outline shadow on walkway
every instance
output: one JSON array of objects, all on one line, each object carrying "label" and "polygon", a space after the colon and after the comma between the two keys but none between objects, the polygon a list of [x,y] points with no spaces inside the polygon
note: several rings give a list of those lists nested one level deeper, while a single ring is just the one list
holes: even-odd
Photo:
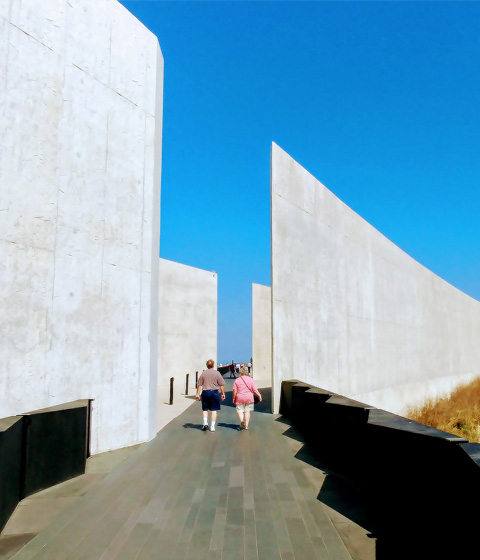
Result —
[{"label": "shadow on walkway", "polygon": [[[232,429],[239,432],[239,428],[238,423],[234,424],[232,423],[218,422],[217,425],[218,428],[227,428]],[[183,427],[186,428],[191,429],[195,429],[201,431],[203,431],[203,424],[184,423]]]},{"label": "shadow on walkway", "polygon": [[194,424],[190,422],[187,423],[183,424],[183,428],[184,428],[194,429],[202,431],[203,424]]},{"label": "shadow on walkway", "polygon": [[287,427],[283,433],[284,436],[295,442],[297,450],[294,454],[295,458],[315,468],[318,474],[316,480],[318,487],[317,500],[326,506],[333,523],[338,532],[349,548],[353,558],[375,558],[380,560],[380,556],[375,553],[376,544],[375,537],[372,533],[372,527],[368,517],[367,499],[359,487],[338,473],[328,467],[321,454],[317,449],[306,442],[299,430],[292,426],[290,420],[281,416],[275,420]]}]

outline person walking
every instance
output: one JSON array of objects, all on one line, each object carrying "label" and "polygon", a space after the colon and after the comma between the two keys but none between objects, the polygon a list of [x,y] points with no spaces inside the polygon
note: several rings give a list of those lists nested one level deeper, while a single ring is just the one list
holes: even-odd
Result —
[{"label": "person walking", "polygon": [[205,431],[208,429],[208,412],[211,411],[211,418],[210,431],[214,433],[217,417],[217,413],[221,408],[220,402],[225,400],[225,383],[223,377],[218,371],[214,369],[214,361],[210,359],[206,362],[207,370],[203,371],[198,380],[196,396],[195,398],[202,401],[202,411],[203,425],[202,430]]},{"label": "person walking", "polygon": [[248,430],[252,413],[254,409],[254,393],[259,398],[259,402],[262,402],[262,396],[257,387],[255,382],[247,373],[246,368],[242,368],[240,377],[236,379],[233,385],[233,402],[236,406],[236,410],[240,423],[239,430],[243,429]]}]

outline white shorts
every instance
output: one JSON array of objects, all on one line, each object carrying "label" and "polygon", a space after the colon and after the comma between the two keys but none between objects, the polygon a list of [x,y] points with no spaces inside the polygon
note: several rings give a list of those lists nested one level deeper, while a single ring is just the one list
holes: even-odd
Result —
[{"label": "white shorts", "polygon": [[248,404],[238,404],[236,405],[236,409],[237,411],[246,412],[250,412],[254,411],[254,404],[252,403]]}]

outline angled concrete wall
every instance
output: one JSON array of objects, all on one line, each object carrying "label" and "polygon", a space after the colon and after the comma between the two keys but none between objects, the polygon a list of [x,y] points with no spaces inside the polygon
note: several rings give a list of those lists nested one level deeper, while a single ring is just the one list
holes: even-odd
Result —
[{"label": "angled concrete wall", "polygon": [[217,360],[217,273],[192,267],[164,259],[160,260],[159,306],[158,359],[158,401],[159,405],[169,401],[170,378],[174,377],[175,402],[185,391],[185,376],[189,372],[189,394],[195,394],[195,372],[204,370],[207,359]]},{"label": "angled concrete wall", "polygon": [[151,439],[156,429],[158,286],[163,60],[156,37],[115,0],[6,0],[0,3],[0,287],[0,418],[75,400],[93,398],[92,452],[99,452]]},{"label": "angled concrete wall", "polygon": [[254,283],[252,286],[252,342],[253,364],[253,376],[258,386],[272,386],[272,347],[271,342],[272,338],[271,321],[271,288],[266,286]]},{"label": "angled concrete wall", "polygon": [[277,407],[281,380],[295,378],[392,412],[403,412],[406,406],[420,402],[426,397],[440,395],[462,382],[466,382],[480,374],[480,303],[456,289],[411,258],[348,207],[277,146],[272,146],[272,316],[274,397]]}]

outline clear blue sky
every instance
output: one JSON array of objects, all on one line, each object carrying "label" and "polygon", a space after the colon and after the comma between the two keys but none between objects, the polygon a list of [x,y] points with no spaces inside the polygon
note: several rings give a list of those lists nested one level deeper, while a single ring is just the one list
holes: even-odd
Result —
[{"label": "clear blue sky", "polygon": [[406,252],[438,275],[476,299],[480,299],[480,7],[478,2],[358,2],[148,1],[121,2],[159,38],[165,64],[161,245],[161,257],[218,273],[218,361],[247,361],[251,355],[251,282],[270,285],[270,148],[273,140],[347,204]]}]

